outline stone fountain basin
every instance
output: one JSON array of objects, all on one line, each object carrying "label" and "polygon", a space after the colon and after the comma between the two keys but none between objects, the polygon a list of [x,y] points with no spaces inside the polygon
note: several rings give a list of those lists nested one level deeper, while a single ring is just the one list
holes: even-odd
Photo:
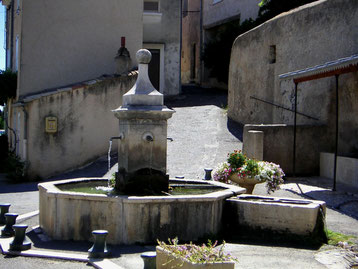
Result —
[{"label": "stone fountain basin", "polygon": [[299,235],[309,235],[314,231],[317,221],[318,215],[321,209],[324,217],[326,213],[326,203],[323,201],[300,199],[284,198],[270,197],[266,196],[248,195],[245,194],[227,199],[228,204],[233,213],[236,217],[233,221],[235,227],[249,227],[252,229],[258,229],[269,230],[277,232],[288,233]]},{"label": "stone fountain basin", "polygon": [[[60,190],[58,186],[65,184],[79,184],[92,182],[102,185],[108,180],[95,178],[80,178],[82,179],[55,181],[39,184],[40,216],[40,226],[51,238],[61,240],[92,240],[92,231],[101,229],[108,230],[107,242],[113,244],[155,243],[157,239],[164,240],[176,237],[184,241],[196,240],[204,236],[218,233],[221,229],[223,208],[225,199],[245,192],[244,188],[212,181],[192,180],[185,180],[185,182],[193,184],[205,184],[212,186],[223,187],[224,189],[206,194],[196,195],[164,196],[127,196],[123,195],[113,196],[108,196],[104,194],[94,194],[80,193]],[[182,183],[183,180],[170,179],[170,183]]]}]

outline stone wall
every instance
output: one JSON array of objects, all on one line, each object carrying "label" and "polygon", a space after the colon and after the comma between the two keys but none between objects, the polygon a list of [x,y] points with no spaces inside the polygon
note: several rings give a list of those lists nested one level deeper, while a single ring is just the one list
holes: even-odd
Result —
[{"label": "stone wall", "polygon": [[[243,151],[251,158],[253,157],[259,159],[257,156],[250,156],[251,150],[257,146],[254,139],[249,139],[254,135],[248,131],[254,130],[263,132],[263,142],[259,144],[262,147],[260,151],[256,149],[256,152],[260,152],[263,160],[273,162],[279,164],[287,176],[293,174],[293,135],[294,129],[292,125],[280,124],[263,124],[258,125],[252,124],[248,124],[244,126],[243,143]],[[319,156],[321,151],[334,151],[334,135],[325,125],[321,126],[307,126],[301,125],[297,127],[296,136],[296,162],[295,171],[296,175],[319,175],[319,170],[320,160]],[[324,135],[329,133],[332,135]]]},{"label": "stone wall", "polygon": [[[264,124],[281,123],[293,126],[293,113],[252,98],[254,97],[280,105],[290,109],[294,109],[294,83],[290,81],[280,81],[278,76],[281,74],[321,64],[358,53],[358,2],[353,0],[321,0],[282,14],[238,37],[233,43],[229,76],[228,116],[238,122],[245,124]],[[314,120],[298,114],[297,124],[307,126],[319,126],[326,125],[329,132],[321,135],[334,136],[335,122],[335,77],[298,84],[298,111],[318,119]],[[358,118],[354,116],[358,114],[358,72],[340,76],[339,85],[340,90],[339,151],[345,155],[357,154],[358,150]],[[311,142],[326,138],[311,136]]]},{"label": "stone wall", "polygon": [[[122,104],[122,95],[130,89],[136,81],[137,73],[133,72],[128,76],[102,78],[78,84],[74,86],[32,96],[25,99],[23,107],[16,105],[13,109],[13,115],[12,120],[18,134],[19,142],[17,146],[19,156],[28,163],[28,171],[30,176],[48,177],[72,169],[77,168],[101,156],[105,155],[108,151],[110,137],[118,135],[118,121],[112,111]],[[45,117],[55,117],[57,121],[57,133],[46,133]],[[116,145],[111,148],[116,151]]]}]

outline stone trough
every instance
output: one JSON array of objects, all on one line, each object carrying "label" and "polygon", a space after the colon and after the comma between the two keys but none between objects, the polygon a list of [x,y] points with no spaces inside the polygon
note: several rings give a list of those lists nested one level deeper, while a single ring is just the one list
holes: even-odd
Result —
[{"label": "stone trough", "polygon": [[[108,230],[107,243],[117,244],[155,243],[157,239],[164,240],[178,236],[181,240],[186,241],[196,240],[209,234],[215,234],[220,231],[222,223],[222,216],[225,199],[245,192],[244,188],[212,181],[208,182],[197,180],[185,180],[186,183],[206,184],[208,186],[222,187],[223,189],[211,193],[195,195],[161,196],[134,196],[120,195],[111,197],[104,194],[89,194],[60,190],[61,185],[90,182],[100,185],[107,184],[107,180],[91,178],[58,181],[39,184],[40,206],[40,225],[50,238],[61,240],[91,240],[92,230]],[[184,181],[174,180],[169,183],[179,183]]]},{"label": "stone trough", "polygon": [[321,201],[298,199],[284,198],[250,195],[241,195],[226,200],[231,210],[230,212],[234,212],[235,219],[233,219],[234,226],[248,227],[251,229],[268,230],[276,232],[287,233],[299,235],[310,235],[315,230],[318,216],[321,210],[325,217],[326,207],[325,202]]}]

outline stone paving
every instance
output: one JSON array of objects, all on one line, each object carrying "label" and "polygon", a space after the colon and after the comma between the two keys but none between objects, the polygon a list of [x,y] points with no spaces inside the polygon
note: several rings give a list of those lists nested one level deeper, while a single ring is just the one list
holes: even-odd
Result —
[{"label": "stone paving", "polygon": [[[213,168],[217,163],[226,160],[227,153],[233,150],[242,148],[242,126],[227,120],[225,109],[227,96],[224,92],[194,88],[189,88],[181,96],[166,100],[168,106],[174,108],[176,112],[168,123],[168,137],[173,138],[172,142],[168,141],[168,170],[171,177],[183,175],[187,178],[201,179],[204,175],[203,169],[207,167]],[[227,244],[226,250],[238,257],[239,261],[235,268],[349,268],[356,262],[354,253],[342,248],[324,246],[320,249],[308,249],[291,246],[282,246],[273,241],[271,245],[249,244]],[[310,178],[289,178],[280,190],[271,195],[279,197],[310,198],[324,200],[328,206],[326,223],[329,229],[347,234],[358,236],[358,215],[356,203],[357,194],[351,194],[346,190],[330,191],[330,180],[317,177]],[[0,203],[8,202],[12,204],[11,211],[23,214],[38,210],[38,200],[37,183],[18,184],[14,185],[5,182],[4,175],[0,175]],[[85,254],[91,244],[87,242],[70,242],[52,241],[43,234],[38,234],[32,228],[38,227],[38,216],[24,220],[29,226],[29,236],[34,243],[33,250],[42,249],[64,253]],[[87,264],[79,262],[0,255],[0,268],[88,268]],[[113,257],[111,260],[117,264],[119,268],[143,268],[143,262],[140,257],[142,252],[154,250],[154,246],[112,246]],[[114,164],[110,173],[106,172],[107,161],[105,156],[89,166],[52,178],[51,180],[86,176],[107,177],[116,169]],[[254,190],[254,194],[266,195],[264,184],[258,184]],[[115,155],[112,163],[116,162]]]}]

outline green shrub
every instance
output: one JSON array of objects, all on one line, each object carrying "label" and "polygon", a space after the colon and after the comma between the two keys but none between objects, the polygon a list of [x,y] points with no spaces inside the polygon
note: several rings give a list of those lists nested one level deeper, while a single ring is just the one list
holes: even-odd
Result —
[{"label": "green shrub", "polygon": [[5,159],[5,164],[4,171],[7,175],[7,178],[14,183],[27,181],[26,180],[27,178],[26,175],[25,162],[21,161],[21,159],[15,154],[11,152],[10,151],[6,160]]},{"label": "green shrub", "polygon": [[6,104],[6,103],[9,98],[12,98],[16,97],[17,81],[17,73],[13,72],[9,69],[8,69],[4,71],[0,71],[0,105],[2,105]]}]

